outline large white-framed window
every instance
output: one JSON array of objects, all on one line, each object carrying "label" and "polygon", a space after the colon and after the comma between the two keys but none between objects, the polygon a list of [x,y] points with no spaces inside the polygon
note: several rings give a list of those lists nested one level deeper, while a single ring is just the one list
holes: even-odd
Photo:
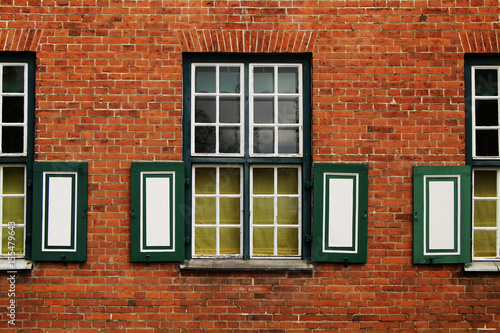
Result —
[{"label": "large white-framed window", "polygon": [[310,56],[208,55],[186,55],[184,70],[185,87],[184,110],[189,110],[189,118],[184,112],[184,152],[185,174],[190,176],[187,189],[186,200],[190,208],[187,220],[188,258],[298,259],[310,256],[310,251],[303,248],[304,241],[310,234],[310,218],[306,218],[310,211],[310,193],[305,184],[311,181],[310,94]]}]

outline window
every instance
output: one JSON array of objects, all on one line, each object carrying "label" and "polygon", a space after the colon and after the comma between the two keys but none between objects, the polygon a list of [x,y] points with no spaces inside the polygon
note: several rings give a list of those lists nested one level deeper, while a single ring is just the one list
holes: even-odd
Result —
[{"label": "window", "polygon": [[[183,54],[183,161],[157,162],[132,162],[131,171],[131,260],[135,262],[170,261],[186,261],[179,266],[183,269],[247,270],[312,270],[309,260],[321,262],[366,263],[367,249],[368,181],[368,164],[315,163],[312,167],[311,149],[311,55],[201,54]],[[311,193],[314,192],[314,219],[312,219]]]},{"label": "window", "polygon": [[310,192],[306,183],[311,181],[310,94],[310,62],[307,56],[281,56],[277,57],[243,56],[202,56],[190,55],[185,58],[185,73],[184,132],[185,140],[189,140],[185,150],[186,175],[190,175],[190,187],[186,198],[192,208],[188,213],[189,254],[193,258],[300,258],[309,256],[309,252],[304,246],[304,239],[310,228],[309,206]]},{"label": "window", "polygon": [[492,55],[467,55],[466,60],[466,68],[465,72],[466,86],[467,138],[467,163],[472,166],[472,180],[473,184],[472,197],[472,260],[477,261],[491,261],[500,259],[500,220],[499,207],[500,199],[498,191],[499,187],[500,157],[500,125],[499,121],[500,101],[499,81],[500,77],[500,57]]},{"label": "window", "polygon": [[15,53],[1,52],[0,57],[0,211],[2,215],[1,230],[1,250],[0,257],[14,263],[14,259],[24,258],[29,251],[30,245],[26,242],[28,230],[31,225],[30,210],[32,197],[28,183],[31,178],[33,161],[33,133],[34,103],[34,72],[35,68],[34,57],[33,53]]}]

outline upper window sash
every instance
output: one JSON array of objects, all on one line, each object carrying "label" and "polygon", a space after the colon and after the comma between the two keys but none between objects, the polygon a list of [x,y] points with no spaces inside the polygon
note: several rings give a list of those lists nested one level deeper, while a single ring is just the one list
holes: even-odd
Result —
[{"label": "upper window sash", "polygon": [[5,62],[0,64],[0,157],[20,157],[27,156],[27,131],[28,109],[28,64],[19,62]]},{"label": "upper window sash", "polygon": [[244,127],[244,65],[240,63],[192,63],[191,68],[191,138],[192,156],[208,156],[221,155],[229,157],[240,157],[244,155],[244,140],[245,136]]},{"label": "upper window sash", "polygon": [[249,73],[249,111],[250,133],[249,144],[250,156],[255,157],[302,157],[303,153],[303,99],[302,64],[272,64],[260,63],[258,64],[250,64]]}]

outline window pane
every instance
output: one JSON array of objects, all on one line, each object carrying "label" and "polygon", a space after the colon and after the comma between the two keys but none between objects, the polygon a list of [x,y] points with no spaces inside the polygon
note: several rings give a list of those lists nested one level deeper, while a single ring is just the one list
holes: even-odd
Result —
[{"label": "window pane", "polygon": [[216,194],[215,188],[216,184],[216,168],[195,168],[195,194]]},{"label": "window pane", "polygon": [[297,225],[298,223],[298,215],[299,205],[297,197],[278,197],[277,201],[278,203],[277,222],[278,224]]},{"label": "window pane", "polygon": [[274,153],[274,128],[262,128],[256,127],[258,128],[254,128],[254,153]]},{"label": "window pane", "polygon": [[254,67],[254,93],[274,93],[274,67]]},{"label": "window pane", "polygon": [[498,135],[498,130],[476,130],[476,156],[499,156]]},{"label": "window pane", "polygon": [[220,245],[219,249],[221,254],[240,254],[240,228],[220,228]]},{"label": "window pane", "polygon": [[474,256],[479,257],[496,257],[496,230],[474,230]]},{"label": "window pane", "polygon": [[195,247],[194,251],[196,255],[216,255],[216,228],[195,228]]},{"label": "window pane", "polygon": [[474,197],[497,197],[497,171],[474,171]]},{"label": "window pane", "polygon": [[24,66],[3,66],[2,88],[3,87],[2,91],[5,93],[24,93]]},{"label": "window pane", "polygon": [[299,93],[298,84],[298,67],[282,67],[278,69],[278,93]]},{"label": "window pane", "polygon": [[220,168],[220,194],[240,194],[240,168]]},{"label": "window pane", "polygon": [[278,255],[298,255],[298,229],[294,228],[281,228],[277,230]]},{"label": "window pane", "polygon": [[195,123],[216,123],[216,97],[207,97],[197,96],[195,99]]},{"label": "window pane", "polygon": [[24,123],[24,97],[20,96],[4,96],[2,106],[2,123]]},{"label": "window pane", "polygon": [[475,120],[476,126],[498,126],[498,100],[476,100],[475,104],[476,108],[475,115]]},{"label": "window pane", "polygon": [[274,168],[253,168],[253,194],[274,194]]},{"label": "window pane", "polygon": [[490,200],[474,200],[474,227],[496,227],[497,206],[496,201]]},{"label": "window pane", "polygon": [[14,252],[17,254],[24,254],[24,227],[19,227],[13,228],[3,227],[2,230],[2,254],[9,254],[13,248],[9,249],[9,247],[14,247]]},{"label": "window pane", "polygon": [[254,255],[274,255],[274,228],[254,228],[253,231],[253,251],[252,251]]},{"label": "window pane", "polygon": [[497,96],[498,92],[498,73],[497,69],[475,69],[475,96]]},{"label": "window pane", "polygon": [[241,210],[240,203],[240,198],[233,198],[221,197],[219,202],[220,218],[220,224],[240,224],[240,214]]},{"label": "window pane", "polygon": [[239,127],[221,127],[219,130],[219,153],[240,153],[240,131]]},{"label": "window pane", "polygon": [[3,186],[2,190],[3,194],[24,194],[24,167],[3,167]]},{"label": "window pane", "polygon": [[253,217],[252,222],[255,224],[274,224],[274,199],[266,197],[267,198],[255,197],[253,199],[253,208],[252,206]]},{"label": "window pane", "polygon": [[278,194],[298,194],[298,168],[278,168]]},{"label": "window pane", "polygon": [[216,224],[216,198],[210,198],[203,197],[195,199],[195,224]]},{"label": "window pane", "polygon": [[254,123],[259,124],[267,124],[274,123],[274,98],[254,98]]},{"label": "window pane", "polygon": [[215,153],[216,147],[216,131],[215,127],[211,126],[196,126],[195,129],[195,153]]},{"label": "window pane", "polygon": [[240,97],[221,97],[219,103],[219,123],[240,123]]},{"label": "window pane", "polygon": [[2,129],[2,153],[23,153],[24,139],[24,127],[5,127],[5,125]]},{"label": "window pane", "polygon": [[219,77],[220,85],[220,93],[240,93],[240,67],[220,67],[220,79]]},{"label": "window pane", "polygon": [[299,124],[299,109],[298,98],[279,98],[278,103],[278,124]]},{"label": "window pane", "polygon": [[278,129],[278,153],[283,154],[289,153],[293,154],[299,152],[299,131],[296,127],[291,129]]},{"label": "window pane", "polygon": [[216,93],[216,67],[196,67],[195,72],[195,92],[200,93]]},{"label": "window pane", "polygon": [[24,224],[24,197],[4,197],[2,200],[2,223],[5,224],[10,222],[14,222],[17,224]]}]

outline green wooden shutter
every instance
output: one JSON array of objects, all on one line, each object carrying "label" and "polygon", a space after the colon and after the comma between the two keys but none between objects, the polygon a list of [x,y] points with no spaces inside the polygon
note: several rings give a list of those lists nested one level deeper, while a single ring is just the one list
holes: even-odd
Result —
[{"label": "green wooden shutter", "polygon": [[314,210],[312,252],[312,260],[322,262],[366,263],[367,255],[367,224],[368,202],[368,164],[314,164],[314,180],[313,187],[314,193],[313,206]]},{"label": "green wooden shutter", "polygon": [[184,210],[184,188],[185,184],[184,171],[184,166],[182,162],[133,162],[131,168],[131,261],[136,262],[165,261],[183,261],[185,257]]},{"label": "green wooden shutter", "polygon": [[471,261],[471,170],[469,166],[414,166],[414,195],[413,262],[429,264],[436,263],[465,263]]},{"label": "green wooden shutter", "polygon": [[35,162],[33,178],[33,219],[32,242],[32,260],[45,261],[86,261],[87,243],[87,198],[88,168],[87,163],[67,162]]}]

